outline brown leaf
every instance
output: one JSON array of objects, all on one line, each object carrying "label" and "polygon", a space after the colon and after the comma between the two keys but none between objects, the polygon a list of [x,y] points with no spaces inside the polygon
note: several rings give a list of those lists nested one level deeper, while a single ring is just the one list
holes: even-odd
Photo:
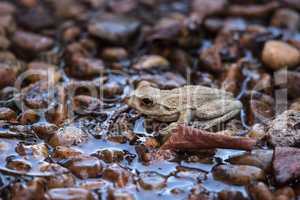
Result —
[{"label": "brown leaf", "polygon": [[162,146],[161,149],[184,150],[189,150],[210,149],[215,148],[236,149],[249,150],[253,149],[257,141],[251,138],[234,136],[226,135],[226,132],[220,132],[214,133],[205,131],[200,129],[196,129],[188,126],[182,125],[178,125],[176,129],[174,129],[172,134]]}]

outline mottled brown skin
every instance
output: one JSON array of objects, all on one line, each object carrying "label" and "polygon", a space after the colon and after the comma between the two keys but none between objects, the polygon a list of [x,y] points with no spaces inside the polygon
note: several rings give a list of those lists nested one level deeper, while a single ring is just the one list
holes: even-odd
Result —
[{"label": "mottled brown skin", "polygon": [[203,129],[207,129],[230,119],[240,112],[242,106],[241,102],[235,99],[232,94],[223,90],[201,86],[188,85],[183,87],[170,90],[161,90],[152,86],[147,82],[141,82],[137,88],[126,102],[131,107],[136,109],[143,114],[159,121],[166,122],[174,122],[159,132],[163,135],[167,135],[180,123],[188,123],[196,118],[197,122],[194,122],[196,126]]}]

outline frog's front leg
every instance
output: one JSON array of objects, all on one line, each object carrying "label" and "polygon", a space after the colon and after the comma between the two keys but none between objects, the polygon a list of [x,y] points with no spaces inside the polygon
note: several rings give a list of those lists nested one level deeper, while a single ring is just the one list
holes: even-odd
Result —
[{"label": "frog's front leg", "polygon": [[193,110],[189,109],[185,111],[180,113],[178,120],[175,122],[173,122],[163,129],[159,131],[161,136],[162,136],[164,142],[167,138],[171,135],[173,129],[174,130],[178,125],[179,124],[187,124],[191,121],[193,116],[192,111]]}]

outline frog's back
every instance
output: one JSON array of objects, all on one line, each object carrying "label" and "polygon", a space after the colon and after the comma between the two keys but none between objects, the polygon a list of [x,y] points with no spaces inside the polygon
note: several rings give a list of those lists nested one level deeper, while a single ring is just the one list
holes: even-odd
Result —
[{"label": "frog's back", "polygon": [[207,103],[207,102],[222,98],[233,98],[231,93],[229,93],[223,90],[196,85],[188,85],[180,88],[176,88],[171,90],[161,90],[161,104],[162,104],[169,107],[174,109],[178,108],[179,110],[181,106],[195,107],[193,108],[199,107]]}]

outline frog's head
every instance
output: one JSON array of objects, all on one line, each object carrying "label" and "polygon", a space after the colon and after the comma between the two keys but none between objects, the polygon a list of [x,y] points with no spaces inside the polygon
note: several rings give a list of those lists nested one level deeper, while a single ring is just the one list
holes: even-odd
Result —
[{"label": "frog's head", "polygon": [[148,82],[142,81],[138,86],[134,92],[130,95],[130,97],[125,100],[126,104],[142,113],[143,114],[149,117],[162,121],[173,121],[177,119],[178,115],[177,110],[171,108],[166,105],[162,105],[162,99],[161,90],[157,88],[155,88],[152,84]]}]

